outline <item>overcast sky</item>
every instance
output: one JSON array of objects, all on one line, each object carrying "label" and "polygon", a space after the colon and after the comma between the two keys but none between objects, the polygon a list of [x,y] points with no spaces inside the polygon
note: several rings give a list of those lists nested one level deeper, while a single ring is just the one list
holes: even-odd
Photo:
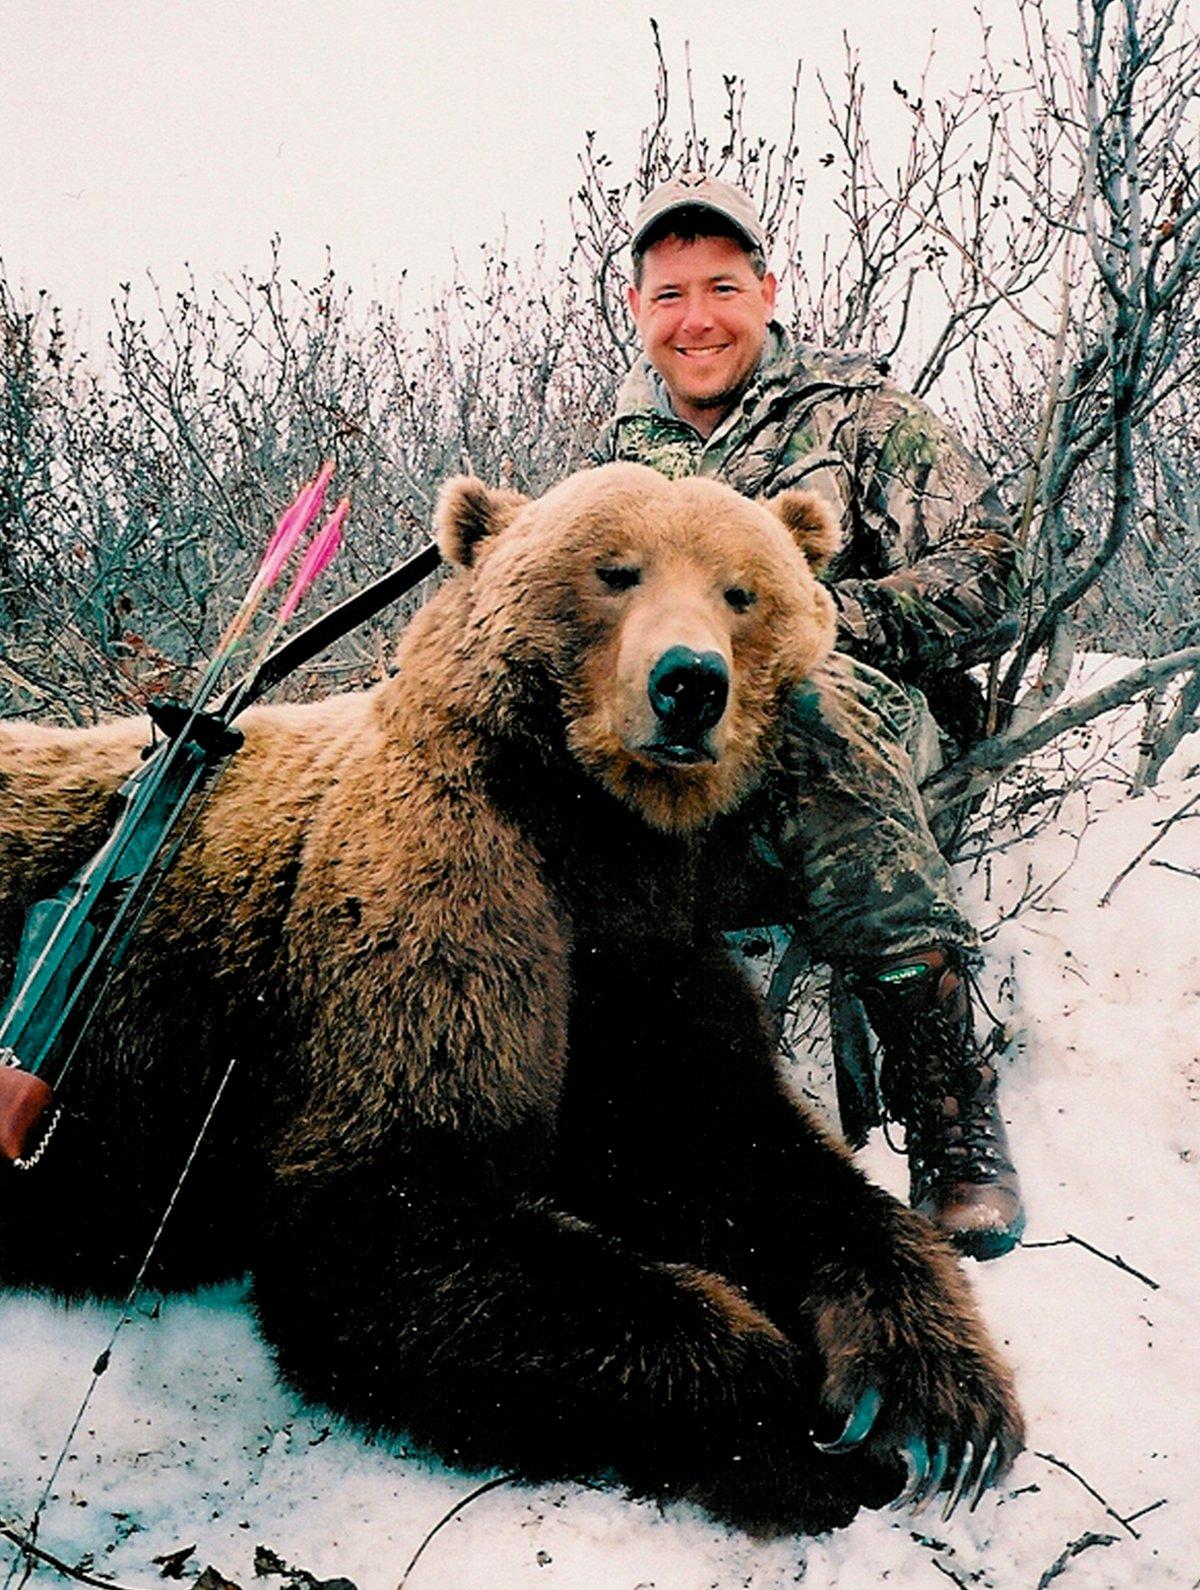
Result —
[{"label": "overcast sky", "polygon": [[[891,80],[913,84],[937,30],[936,84],[960,84],[980,61],[979,23],[965,0],[845,0],[817,6],[786,0],[442,0],[0,0],[0,254],[11,284],[48,292],[97,328],[119,281],[144,282],[147,269],[172,290],[189,261],[202,283],[245,266],[264,269],[272,233],[281,233],[288,272],[315,281],[329,244],[339,273],[362,292],[386,292],[403,268],[418,291],[448,274],[454,248],[465,259],[506,227],[512,251],[526,251],[543,227],[554,244],[566,236],[566,202],[576,183],[584,129],[595,128],[623,178],[654,102],[650,17],[658,18],[675,84],[681,87],[687,41],[702,120],[718,134],[722,73],[746,77],[751,126],[775,137],[785,130],[791,78],[800,58],[807,88],[801,138],[811,182],[835,183],[814,159],[825,146],[815,73],[834,79],[843,59],[842,28],[862,57],[867,86],[883,120],[900,115]],[[1015,37],[1012,0],[985,0],[1001,46]],[[1055,0],[1064,19],[1074,14],[1068,0]]]}]

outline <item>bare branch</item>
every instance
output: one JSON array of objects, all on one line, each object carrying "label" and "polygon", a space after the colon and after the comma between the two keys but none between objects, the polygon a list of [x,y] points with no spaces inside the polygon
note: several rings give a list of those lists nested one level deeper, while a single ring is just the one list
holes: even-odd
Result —
[{"label": "bare branch", "polygon": [[94,1576],[68,1563],[39,1546],[11,1525],[0,1524],[0,1535],[14,1543],[27,1560],[41,1561],[69,1580],[93,1587],[97,1590],[124,1590],[117,1581]]},{"label": "bare branch", "polygon": [[1171,817],[1156,825],[1158,831],[1152,837],[1117,875],[1097,902],[1102,907],[1109,905],[1122,881],[1131,873],[1148,853],[1159,844],[1175,823],[1188,816],[1200,803],[1200,791],[1188,799]]},{"label": "bare branch", "polygon": [[1144,663],[1116,681],[1063,708],[1018,735],[1000,734],[982,742],[922,784],[922,793],[928,808],[935,813],[969,798],[995,782],[1005,770],[1062,735],[1131,700],[1167,676],[1200,666],[1200,645]]},{"label": "bare branch", "polygon": [[1117,1543],[1118,1537],[1088,1532],[1075,1540],[1070,1542],[1052,1565],[1042,1573],[1038,1580],[1036,1590],[1047,1590],[1054,1580],[1066,1570],[1072,1560],[1086,1551],[1095,1547],[1106,1547]]},{"label": "bare branch", "polygon": [[1022,1244],[1027,1249],[1039,1249],[1070,1245],[1077,1245],[1097,1257],[1139,1280],[1154,1290],[1160,1289],[1158,1283],[1145,1274],[1126,1263],[1120,1255],[1109,1255],[1085,1240],[1069,1232],[1063,1238],[1040,1242],[1026,1242]]}]

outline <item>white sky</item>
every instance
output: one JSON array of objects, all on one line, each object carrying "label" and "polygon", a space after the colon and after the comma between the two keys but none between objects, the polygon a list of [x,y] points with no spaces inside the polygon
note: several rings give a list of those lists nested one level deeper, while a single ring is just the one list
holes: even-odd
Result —
[{"label": "white sky", "polygon": [[[843,60],[842,28],[862,55],[869,97],[899,124],[892,77],[912,86],[938,29],[937,82],[961,85],[980,58],[978,21],[965,0],[846,0],[816,7],[799,0],[444,0],[5,0],[0,0],[0,254],[11,283],[48,292],[98,330],[119,281],[144,282],[147,269],[172,290],[188,260],[202,283],[240,268],[264,269],[273,231],[282,234],[285,268],[306,282],[316,280],[330,244],[336,268],[362,293],[386,291],[403,268],[418,290],[449,273],[452,248],[465,259],[507,225],[511,252],[525,252],[544,227],[553,243],[564,237],[584,129],[595,128],[623,180],[654,102],[650,15],[660,22],[674,86],[682,90],[685,41],[689,41],[701,116],[717,134],[723,72],[747,78],[750,125],[773,136],[785,130],[791,78],[800,57],[810,93],[802,139],[811,192],[837,182],[814,161],[824,146],[815,72],[834,79]],[[1014,0],[984,0],[998,37],[1014,37]],[[1054,0],[1065,19],[1074,14],[1070,0]]]}]

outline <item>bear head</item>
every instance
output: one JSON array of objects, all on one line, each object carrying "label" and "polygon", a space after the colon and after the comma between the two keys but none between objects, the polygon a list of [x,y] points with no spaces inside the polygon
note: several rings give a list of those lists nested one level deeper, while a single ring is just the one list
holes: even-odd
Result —
[{"label": "bear head", "polygon": [[832,510],[812,492],[788,491],[765,503],[748,500],[726,485],[702,477],[671,481],[643,465],[619,463],[579,472],[534,501],[461,476],[443,486],[435,519],[439,545],[463,583],[460,658],[474,682],[476,709],[494,736],[560,744],[591,777],[658,829],[683,833],[734,807],[755,783],[776,743],[784,698],[811,675],[833,646],[836,607],[813,572],[838,546],[838,528]]}]

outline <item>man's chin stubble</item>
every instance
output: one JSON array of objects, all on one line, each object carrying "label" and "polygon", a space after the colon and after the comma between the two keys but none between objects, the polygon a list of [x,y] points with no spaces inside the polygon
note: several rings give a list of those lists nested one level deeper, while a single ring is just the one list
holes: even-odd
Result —
[{"label": "man's chin stubble", "polygon": [[736,386],[716,393],[690,397],[686,400],[695,410],[706,411],[717,409],[730,409],[740,398],[747,388],[748,383],[742,382]]}]

